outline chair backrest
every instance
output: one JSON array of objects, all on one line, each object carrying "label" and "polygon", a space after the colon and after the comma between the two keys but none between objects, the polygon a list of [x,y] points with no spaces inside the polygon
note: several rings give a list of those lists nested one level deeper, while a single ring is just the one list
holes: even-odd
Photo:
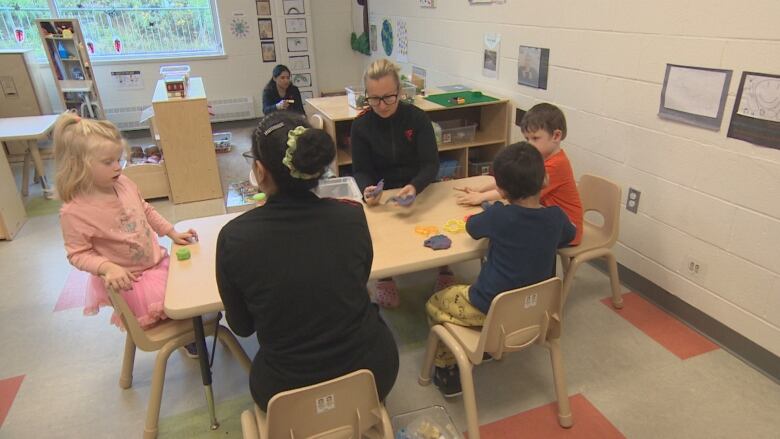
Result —
[{"label": "chair backrest", "polygon": [[484,351],[490,353],[497,358],[501,358],[503,353],[521,350],[536,342],[541,343],[548,339],[550,329],[559,331],[562,293],[562,283],[559,277],[554,277],[536,284],[502,293],[494,298],[484,323],[477,349],[473,354],[479,357],[471,359],[478,363],[481,359]]},{"label": "chair backrest", "polygon": [[382,408],[378,399],[374,377],[371,371],[363,369],[325,382],[276,394],[268,403],[267,418],[268,438],[291,439],[338,439],[361,438],[368,431],[373,429],[373,437],[383,437],[383,425]]},{"label": "chair backrest", "polygon": [[145,332],[141,327],[137,319],[122,296],[112,288],[108,287],[107,290],[108,295],[114,309],[118,314],[121,320],[136,346],[145,351],[153,351],[159,349],[158,344],[149,339]]},{"label": "chair backrest", "polygon": [[603,218],[603,224],[599,225],[589,223],[590,226],[601,231],[604,235],[608,237],[608,242],[604,247],[611,247],[617,240],[619,232],[620,209],[621,189],[619,185],[605,178],[588,174],[581,176],[578,186],[578,189],[583,206],[584,213],[591,211],[595,211],[601,214]]},{"label": "chair backrest", "polygon": [[312,127],[318,129],[323,129],[324,125],[324,121],[321,115],[317,114],[314,114],[309,117],[309,122]]}]

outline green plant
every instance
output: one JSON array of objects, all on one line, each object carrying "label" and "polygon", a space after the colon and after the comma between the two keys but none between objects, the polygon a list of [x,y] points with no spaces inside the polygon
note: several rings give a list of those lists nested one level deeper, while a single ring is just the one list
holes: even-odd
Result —
[{"label": "green plant", "polygon": [[367,33],[363,32],[360,36],[357,36],[356,33],[352,32],[351,37],[351,47],[353,50],[366,55],[370,55],[370,51],[369,40]]}]

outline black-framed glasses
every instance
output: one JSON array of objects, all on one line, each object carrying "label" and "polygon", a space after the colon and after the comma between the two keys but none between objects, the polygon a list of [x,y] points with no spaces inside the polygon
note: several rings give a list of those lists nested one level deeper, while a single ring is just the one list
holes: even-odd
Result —
[{"label": "black-framed glasses", "polygon": [[252,151],[250,150],[242,153],[242,155],[246,161],[249,165],[252,165],[256,159]]},{"label": "black-framed glasses", "polygon": [[379,97],[375,96],[368,96],[366,99],[370,106],[375,106],[379,105],[380,101],[387,105],[392,105],[396,103],[398,99],[398,94],[390,94],[392,95],[387,95]]}]

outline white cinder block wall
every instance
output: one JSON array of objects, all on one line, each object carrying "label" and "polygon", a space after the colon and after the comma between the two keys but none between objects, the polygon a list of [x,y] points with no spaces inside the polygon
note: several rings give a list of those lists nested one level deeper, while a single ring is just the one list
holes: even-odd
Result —
[{"label": "white cinder block wall", "polygon": [[[467,0],[437,0],[435,9],[421,9],[417,0],[370,2],[371,21],[407,19],[409,36],[409,63],[401,66],[409,73],[412,64],[426,68],[429,84],[465,83],[510,99],[523,110],[546,100],[563,108],[569,123],[569,133],[564,145],[577,174],[594,173],[619,182],[625,195],[629,186],[642,191],[638,215],[622,210],[621,234],[617,252],[621,263],[774,353],[780,356],[780,152],[726,137],[739,79],[744,70],[780,74],[780,4],[777,0],[725,1],[688,1],[588,0],[553,2],[510,0],[504,4],[470,6]],[[734,70],[724,120],[719,133],[659,119],[657,114],[666,63]],[[550,48],[549,90],[537,90],[516,84],[517,54],[519,44]],[[502,34],[498,80],[481,76],[482,42],[484,32],[497,32]],[[698,276],[683,275],[683,266],[692,257],[704,267]],[[512,141],[522,139],[518,127],[512,127]]]}]

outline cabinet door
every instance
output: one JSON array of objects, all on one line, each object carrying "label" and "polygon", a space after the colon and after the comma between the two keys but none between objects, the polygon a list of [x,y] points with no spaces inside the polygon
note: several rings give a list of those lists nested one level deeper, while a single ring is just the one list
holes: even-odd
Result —
[{"label": "cabinet door", "polygon": [[5,154],[4,149],[0,144],[0,239],[11,239],[22,226],[26,220],[26,213],[12,173]]},{"label": "cabinet door", "polygon": [[0,54],[0,63],[3,67],[0,77],[0,117],[4,118],[9,117],[35,116],[41,114],[41,112],[32,79],[29,74],[23,53],[9,53],[5,54]]}]

